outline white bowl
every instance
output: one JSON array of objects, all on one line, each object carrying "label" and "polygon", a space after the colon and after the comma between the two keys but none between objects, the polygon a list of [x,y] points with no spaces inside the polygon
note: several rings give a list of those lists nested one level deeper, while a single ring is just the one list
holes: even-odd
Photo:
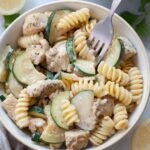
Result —
[{"label": "white bowl", "polygon": [[[122,138],[132,129],[139,119],[143,112],[147,103],[150,89],[149,74],[150,76],[149,64],[145,48],[144,47],[142,42],[138,36],[135,32],[129,25],[129,24],[122,19],[122,18],[117,15],[115,15],[113,19],[113,22],[115,30],[115,34],[119,35],[124,36],[130,39],[135,46],[137,50],[137,55],[135,60],[136,64],[140,69],[143,75],[144,79],[144,89],[143,96],[141,102],[134,112],[132,114],[129,119],[129,128],[126,130],[118,132],[112,137],[98,147],[94,148],[86,148],[88,149],[101,150],[109,147],[118,141]],[[35,12],[41,12],[49,10],[53,10],[65,8],[68,8],[76,10],[84,7],[88,7],[91,11],[91,15],[95,18],[100,19],[104,17],[105,17],[108,12],[108,9],[96,4],[83,1],[66,1],[60,0],[62,1],[58,1],[42,5],[31,10],[25,13],[21,16],[11,25],[6,30],[1,37],[0,42],[0,53],[2,54],[5,48],[6,44],[8,44],[8,43],[14,47],[16,46],[16,42],[19,36],[21,35],[22,31],[22,27],[24,20],[27,15],[32,13]],[[3,109],[4,108],[0,107],[0,117],[1,121],[7,130],[17,139],[24,144],[33,149],[40,150],[47,150],[50,148],[43,146],[41,146],[31,141],[31,136],[25,132],[19,129],[15,124],[7,115]]]}]

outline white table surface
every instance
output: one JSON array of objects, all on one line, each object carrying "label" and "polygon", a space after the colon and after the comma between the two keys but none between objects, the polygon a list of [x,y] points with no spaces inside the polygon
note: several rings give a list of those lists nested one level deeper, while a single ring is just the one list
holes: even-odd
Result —
[{"label": "white table surface", "polygon": [[[117,143],[112,146],[106,150],[130,150],[130,146],[131,136],[133,132],[134,128],[130,133]],[[118,12],[122,11],[123,10],[127,10],[125,9],[132,10],[134,13],[138,7],[139,3],[138,5],[139,0],[124,0],[120,6],[118,10]],[[21,10],[21,13],[25,12],[25,11],[30,9],[38,5],[46,3],[55,0],[27,0],[25,7]],[[142,39],[147,50],[147,52],[150,60],[150,27],[149,28],[148,35]],[[111,0],[87,0],[90,1],[95,2],[107,7],[110,7],[111,3]],[[146,118],[150,117],[150,98],[147,106],[140,120],[142,120]],[[4,31],[3,24],[3,18],[4,17],[0,16],[0,34]],[[148,19],[149,25],[150,25],[150,16]]]}]

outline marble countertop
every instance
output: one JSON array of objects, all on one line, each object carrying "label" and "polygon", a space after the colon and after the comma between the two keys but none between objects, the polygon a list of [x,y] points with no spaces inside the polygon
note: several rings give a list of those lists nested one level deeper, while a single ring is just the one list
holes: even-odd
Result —
[{"label": "marble countertop", "polygon": [[[121,147],[121,150],[130,150],[130,148],[131,136],[134,129],[129,133],[129,134],[122,139],[120,141],[109,148],[106,150],[120,150]],[[122,3],[117,11],[120,12],[123,10],[127,10],[125,9],[132,10],[134,12],[138,6],[138,4],[139,0],[126,0],[122,2]],[[46,3],[55,0],[27,0],[27,2],[25,6],[21,11],[21,13],[25,12],[25,11],[30,9],[38,5]],[[150,31],[149,29],[147,36],[143,38],[142,39],[147,50],[147,54],[148,54],[150,60]],[[111,4],[111,1],[109,0],[87,0],[92,2],[99,3],[101,5],[105,6],[109,8]],[[150,98],[147,106],[140,120],[140,121],[146,118],[150,117]],[[4,31],[3,24],[3,18],[4,17],[0,16],[0,34]],[[148,19],[149,24],[150,26],[150,16]],[[149,28],[150,30],[150,27]]]}]

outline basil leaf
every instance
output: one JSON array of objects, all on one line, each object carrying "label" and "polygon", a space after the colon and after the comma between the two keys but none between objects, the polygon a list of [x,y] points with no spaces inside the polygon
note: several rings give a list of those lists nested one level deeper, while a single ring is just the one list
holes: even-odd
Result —
[{"label": "basil leaf", "polygon": [[135,26],[135,29],[138,34],[143,37],[144,36],[146,35],[148,29],[147,28],[146,18],[145,17],[142,21]]},{"label": "basil leaf", "polygon": [[21,14],[17,13],[12,15],[7,15],[3,16],[4,18],[4,25],[3,23],[4,28],[7,28],[18,16],[19,18],[19,15]]},{"label": "basil leaf", "polygon": [[145,5],[149,3],[150,3],[150,0],[141,0],[139,10],[140,11],[144,12],[145,10]]},{"label": "basil leaf", "polygon": [[133,24],[137,19],[138,17],[139,16],[133,13],[128,11],[123,11],[125,12],[120,13],[120,16],[124,18],[130,25],[134,25]]}]

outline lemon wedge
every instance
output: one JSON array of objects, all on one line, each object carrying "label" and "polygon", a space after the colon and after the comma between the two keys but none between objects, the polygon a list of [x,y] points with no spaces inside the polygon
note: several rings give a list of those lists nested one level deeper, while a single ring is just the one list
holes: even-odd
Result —
[{"label": "lemon wedge", "polygon": [[149,118],[145,120],[137,129],[134,133],[132,139],[132,146],[131,144],[132,150],[150,150],[150,118]]},{"label": "lemon wedge", "polygon": [[0,14],[3,15],[10,15],[16,13],[24,6],[25,2],[25,0],[0,0]]}]

